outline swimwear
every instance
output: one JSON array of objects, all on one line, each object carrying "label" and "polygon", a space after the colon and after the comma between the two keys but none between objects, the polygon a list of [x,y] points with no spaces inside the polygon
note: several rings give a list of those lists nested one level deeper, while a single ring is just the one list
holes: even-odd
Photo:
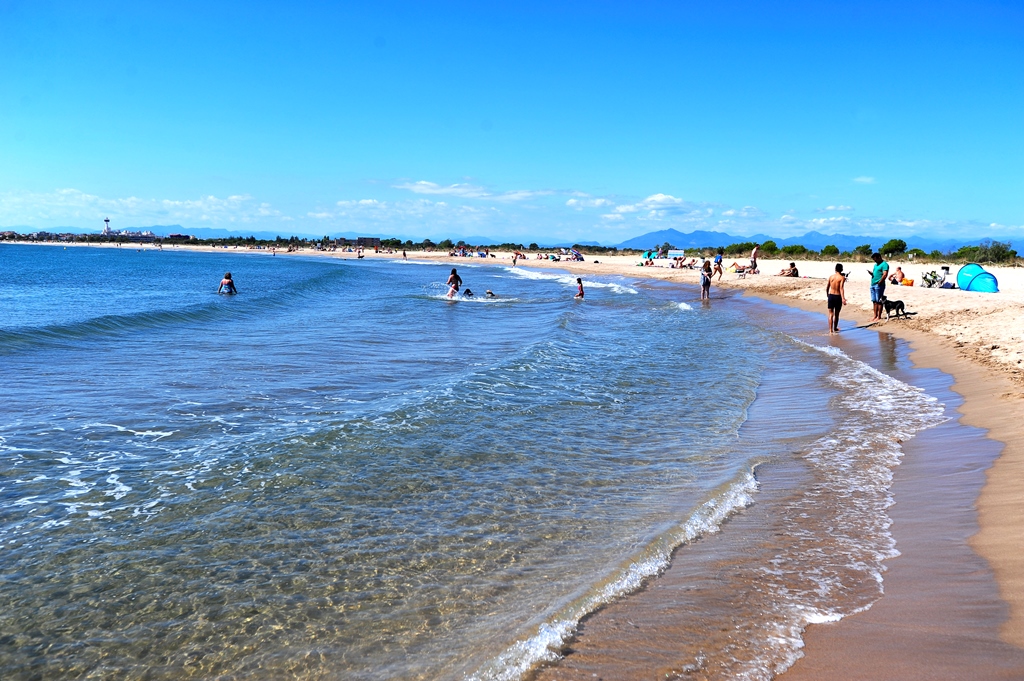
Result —
[{"label": "swimwear", "polygon": [[827,294],[828,303],[827,304],[827,309],[834,310],[839,310],[843,307],[842,297],[841,295],[833,294]]}]

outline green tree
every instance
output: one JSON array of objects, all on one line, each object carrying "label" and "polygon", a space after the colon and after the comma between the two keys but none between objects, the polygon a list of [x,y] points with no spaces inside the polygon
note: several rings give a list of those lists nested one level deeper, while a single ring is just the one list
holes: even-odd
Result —
[{"label": "green tree", "polygon": [[870,256],[873,252],[870,244],[866,244],[858,246],[854,249],[854,253],[864,256]]},{"label": "green tree", "polygon": [[784,254],[791,256],[798,255],[802,255],[808,253],[808,250],[805,246],[798,244],[791,245],[785,246],[781,249]]},{"label": "green tree", "polygon": [[760,245],[760,249],[764,254],[770,255],[778,252],[779,248],[775,241],[769,239]]},{"label": "green tree", "polygon": [[905,253],[907,249],[907,245],[905,241],[900,239],[892,239],[888,241],[881,247],[880,252],[884,255],[888,256],[899,255]]},{"label": "green tree", "polygon": [[826,245],[821,249],[821,254],[825,256],[837,256],[840,252],[837,246],[833,245]]},{"label": "green tree", "polygon": [[442,249],[451,249],[454,245],[451,240],[446,238],[437,244],[438,247]]},{"label": "green tree", "polygon": [[529,246],[529,250],[534,251],[539,250],[539,247],[537,243],[530,243]]}]

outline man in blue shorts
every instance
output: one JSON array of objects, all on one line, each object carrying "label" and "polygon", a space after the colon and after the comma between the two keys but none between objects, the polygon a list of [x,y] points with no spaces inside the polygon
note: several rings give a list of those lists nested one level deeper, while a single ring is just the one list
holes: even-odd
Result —
[{"label": "man in blue shorts", "polygon": [[889,265],[884,261],[879,252],[872,253],[872,258],[875,264],[871,271],[871,285],[870,290],[873,307],[874,316],[871,322],[881,321],[881,317],[884,306],[882,299],[884,295],[885,288],[889,269]]}]

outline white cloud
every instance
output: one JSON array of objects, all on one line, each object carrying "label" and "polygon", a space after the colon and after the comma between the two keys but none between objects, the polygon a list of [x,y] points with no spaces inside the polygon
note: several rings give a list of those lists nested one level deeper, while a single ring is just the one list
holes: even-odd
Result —
[{"label": "white cloud", "polygon": [[684,203],[683,200],[673,196],[661,193],[657,193],[646,198],[643,203],[647,205],[665,206],[670,205],[680,205]]},{"label": "white cloud", "polygon": [[491,194],[483,188],[467,184],[455,184],[444,186],[428,181],[419,181],[415,182],[410,182],[394,185],[395,188],[407,190],[417,194],[436,195],[445,195],[472,198],[488,197]]},{"label": "white cloud", "polygon": [[[590,199],[590,198],[579,199],[575,198],[571,198],[566,201],[565,205],[578,211],[588,207],[594,207],[598,208],[608,206],[612,204],[610,200],[603,198]],[[580,193],[574,193],[574,195],[580,195]]]},{"label": "white cloud", "polygon": [[853,178],[852,182],[863,184],[875,184],[877,180],[873,177],[869,176],[860,176]]},{"label": "white cloud", "polygon": [[604,214],[600,217],[609,221],[624,221],[624,216],[620,214]]},{"label": "white cloud", "polygon": [[836,206],[834,205],[829,205],[819,211],[820,212],[828,212],[837,211],[841,212],[852,211],[855,209],[851,206],[841,205]]},{"label": "white cloud", "polygon": [[123,227],[173,223],[246,224],[283,221],[288,218],[268,202],[258,202],[251,196],[243,194],[231,195],[225,198],[209,195],[193,199],[163,199],[135,197],[109,198],[87,193],[74,188],[65,188],[47,192],[14,192],[0,193],[0,220],[52,226],[69,225],[87,228],[94,222],[98,230],[104,217],[110,217],[112,222]]},{"label": "white cloud", "polygon": [[445,186],[423,180],[415,182],[409,182],[393,185],[394,188],[407,190],[417,194],[432,195],[443,195],[462,198],[483,199],[502,202],[513,202],[526,200],[531,198],[553,194],[551,190],[514,190],[496,193],[489,191],[483,187],[467,184],[454,184]]}]

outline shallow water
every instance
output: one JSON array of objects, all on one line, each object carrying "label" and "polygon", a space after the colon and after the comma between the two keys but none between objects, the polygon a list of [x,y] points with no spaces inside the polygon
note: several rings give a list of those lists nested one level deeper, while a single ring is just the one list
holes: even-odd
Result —
[{"label": "shallow water", "polygon": [[[719,298],[701,306],[698,290],[609,278],[585,281],[587,300],[574,302],[575,276],[468,262],[459,268],[467,286],[500,298],[450,301],[444,297],[448,266],[221,253],[0,246],[0,362],[5,378],[0,406],[0,633],[0,675],[4,678],[334,678],[361,679],[518,678],[555,654],[582,617],[662,569],[675,545],[718,529],[727,517],[758,498],[754,467],[802,451],[815,494],[796,518],[827,509],[829,539],[796,525],[788,553],[761,568],[780,573],[777,593],[738,615],[750,621],[750,644],[718,653],[721,664],[754,678],[792,656],[802,621],[839,616],[877,597],[879,562],[893,551],[885,514],[888,482],[900,451],[867,427],[883,406],[906,438],[939,418],[935,401],[842,354],[752,325],[744,307]],[[756,430],[747,420],[770,395],[791,395],[798,388],[802,399],[792,409],[771,409]],[[240,295],[213,294],[225,270],[232,270]],[[843,555],[841,571],[822,565],[822,552]]]}]

